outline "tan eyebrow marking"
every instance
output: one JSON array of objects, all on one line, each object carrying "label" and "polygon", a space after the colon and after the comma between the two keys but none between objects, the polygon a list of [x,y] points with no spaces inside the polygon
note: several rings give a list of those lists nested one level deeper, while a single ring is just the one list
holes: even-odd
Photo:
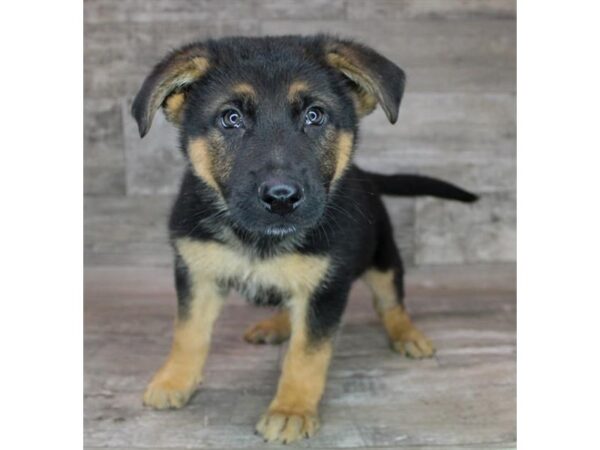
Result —
[{"label": "tan eyebrow marking", "polygon": [[303,81],[293,81],[289,88],[287,97],[290,102],[292,102],[298,99],[300,93],[304,92],[309,90],[309,87],[307,83]]},{"label": "tan eyebrow marking", "polygon": [[252,85],[248,84],[250,83],[240,83],[234,86],[233,88],[233,92],[237,94],[241,94],[256,97],[256,92]]}]

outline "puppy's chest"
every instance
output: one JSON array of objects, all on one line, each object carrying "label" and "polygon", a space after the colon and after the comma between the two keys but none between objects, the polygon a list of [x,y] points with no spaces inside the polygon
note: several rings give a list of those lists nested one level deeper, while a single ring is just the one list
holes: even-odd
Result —
[{"label": "puppy's chest", "polygon": [[263,280],[251,279],[242,279],[235,277],[224,280],[220,280],[220,284],[227,288],[232,288],[242,295],[246,300],[256,305],[263,306],[278,306],[283,304],[291,298],[292,294],[288,291],[284,291],[278,286],[273,286],[265,284]]},{"label": "puppy's chest", "polygon": [[176,241],[177,250],[185,262],[195,283],[212,282],[236,289],[244,296],[255,303],[276,304],[291,297],[310,295],[325,277],[329,266],[329,260],[326,256],[289,253],[269,258],[255,258],[237,248],[213,241],[201,241],[184,238]]}]

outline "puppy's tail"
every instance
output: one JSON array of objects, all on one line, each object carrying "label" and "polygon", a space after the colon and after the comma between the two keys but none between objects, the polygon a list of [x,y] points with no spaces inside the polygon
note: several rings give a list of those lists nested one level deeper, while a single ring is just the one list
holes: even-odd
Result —
[{"label": "puppy's tail", "polygon": [[411,197],[418,196],[430,196],[469,203],[477,201],[479,197],[476,195],[448,182],[430,177],[418,175],[402,174],[386,175],[373,173],[364,171],[382,194]]}]

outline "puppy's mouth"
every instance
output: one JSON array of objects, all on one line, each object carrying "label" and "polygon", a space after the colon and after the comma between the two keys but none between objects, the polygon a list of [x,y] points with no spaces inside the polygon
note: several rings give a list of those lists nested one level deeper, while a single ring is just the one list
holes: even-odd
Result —
[{"label": "puppy's mouth", "polygon": [[294,225],[284,224],[279,224],[273,225],[268,226],[264,229],[263,234],[270,237],[286,237],[294,234],[298,232],[298,228]]}]

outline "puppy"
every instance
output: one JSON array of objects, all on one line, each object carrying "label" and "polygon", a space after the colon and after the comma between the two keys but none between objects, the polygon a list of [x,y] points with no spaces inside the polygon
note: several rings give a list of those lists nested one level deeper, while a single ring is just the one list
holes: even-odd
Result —
[{"label": "puppy", "polygon": [[323,393],[332,351],[332,338],[343,314],[352,282],[361,276],[373,292],[374,304],[394,351],[412,358],[431,358],[435,350],[429,339],[413,325],[404,305],[403,265],[393,238],[392,226],[379,195],[417,196],[426,195],[472,203],[478,197],[444,181],[413,175],[380,175],[361,170],[352,163],[358,136],[358,121],[380,105],[391,123],[396,122],[405,83],[405,72],[369,47],[325,35],[311,37],[228,38],[190,44],[170,53],[150,73],[133,102],[132,111],[142,137],[147,133],[157,110],[162,107],[167,118],[180,128],[180,146],[188,164],[170,219],[170,235],[174,253],[178,312],[170,355],[147,387],[143,403],[158,409],[183,407],[200,383],[215,320],[230,289],[236,289],[253,303],[280,306],[280,312],[248,329],[244,338],[251,343],[278,343],[290,339],[275,397],[255,428],[266,441],[288,443],[314,434],[319,427],[318,405]]}]

